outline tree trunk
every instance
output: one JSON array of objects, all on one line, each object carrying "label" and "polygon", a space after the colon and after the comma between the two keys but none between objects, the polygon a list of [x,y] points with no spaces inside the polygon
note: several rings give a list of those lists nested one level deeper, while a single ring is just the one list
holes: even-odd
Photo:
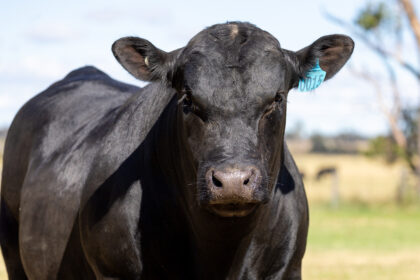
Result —
[{"label": "tree trunk", "polygon": [[[418,56],[419,61],[420,59],[420,23],[415,11],[411,0],[399,0],[405,12],[410,24],[413,33],[416,41],[419,58]],[[418,110],[417,117],[417,131],[418,129],[417,138],[417,160],[416,164],[417,182],[417,192],[420,198],[420,110]],[[418,77],[418,81],[420,85],[420,80]]]}]

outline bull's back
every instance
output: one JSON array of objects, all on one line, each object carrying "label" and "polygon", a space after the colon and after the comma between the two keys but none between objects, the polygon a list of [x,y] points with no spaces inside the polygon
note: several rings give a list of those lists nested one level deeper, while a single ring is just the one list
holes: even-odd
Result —
[{"label": "bull's back", "polygon": [[63,153],[70,153],[75,150],[91,131],[100,124],[101,120],[121,106],[133,93],[138,92],[140,88],[115,81],[94,67],[83,67],[72,72],[64,78],[30,100],[21,108],[13,121],[8,133],[5,145],[3,163],[2,186],[1,190],[3,200],[17,220],[20,197],[20,191],[26,176],[31,168],[49,161],[53,162],[55,157]]}]

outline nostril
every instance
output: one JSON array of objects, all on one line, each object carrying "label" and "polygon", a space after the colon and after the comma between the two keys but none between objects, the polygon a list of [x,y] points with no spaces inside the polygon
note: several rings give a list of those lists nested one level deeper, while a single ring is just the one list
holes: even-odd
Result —
[{"label": "nostril", "polygon": [[252,182],[254,182],[255,178],[255,173],[256,173],[254,169],[252,167],[252,169],[245,171],[244,170],[244,174],[245,176],[243,177],[247,178],[243,181],[243,185],[250,186],[248,185]]},{"label": "nostril", "polygon": [[223,185],[221,181],[217,179],[214,175],[214,173],[213,171],[212,177],[212,181],[214,185],[218,187],[222,187]]},{"label": "nostril", "polygon": [[218,170],[212,168],[206,172],[206,180],[208,187],[213,188],[213,191],[220,192],[235,192],[246,191],[244,192],[252,191],[252,189],[257,188],[259,184],[259,170],[251,166],[249,167],[228,167],[224,169]]}]

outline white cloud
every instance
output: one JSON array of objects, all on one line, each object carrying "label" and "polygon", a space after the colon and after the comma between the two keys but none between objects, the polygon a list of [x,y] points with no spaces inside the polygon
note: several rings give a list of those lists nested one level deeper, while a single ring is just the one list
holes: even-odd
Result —
[{"label": "white cloud", "polygon": [[20,57],[20,59],[16,61],[14,60],[7,60],[0,64],[0,80],[7,84],[15,83],[18,85],[19,81],[27,81],[54,80],[60,77],[69,70],[64,61],[47,56],[38,54],[36,55],[28,55]]},{"label": "white cloud", "polygon": [[29,56],[22,59],[20,69],[27,72],[43,78],[51,79],[55,79],[62,76],[67,70],[67,66],[63,62],[50,57],[40,56]]},{"label": "white cloud", "polygon": [[80,39],[83,35],[81,31],[73,28],[71,24],[65,24],[65,22],[53,20],[47,21],[40,22],[29,28],[25,33],[26,38],[36,43],[44,44],[59,43],[64,43],[73,40]]},{"label": "white cloud", "polygon": [[[85,15],[85,19],[96,22],[102,24],[106,24],[124,21],[128,21],[155,26],[168,26],[174,21],[174,17],[173,12],[169,9],[162,6],[155,5],[144,10],[142,6],[132,5],[122,5],[119,7],[114,7],[106,6],[96,7],[89,10]],[[124,7],[129,6],[131,7]]]}]

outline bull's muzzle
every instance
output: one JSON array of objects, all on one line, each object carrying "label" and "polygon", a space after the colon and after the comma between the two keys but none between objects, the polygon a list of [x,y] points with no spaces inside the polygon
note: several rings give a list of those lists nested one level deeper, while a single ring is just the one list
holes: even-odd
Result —
[{"label": "bull's muzzle", "polygon": [[206,173],[206,182],[210,195],[210,199],[208,205],[208,209],[212,212],[220,216],[227,217],[242,217],[251,213],[257,206],[261,202],[255,199],[255,190],[261,185],[261,173],[259,169],[254,166],[249,166],[239,167],[235,166],[221,169],[215,168],[210,168]]}]

